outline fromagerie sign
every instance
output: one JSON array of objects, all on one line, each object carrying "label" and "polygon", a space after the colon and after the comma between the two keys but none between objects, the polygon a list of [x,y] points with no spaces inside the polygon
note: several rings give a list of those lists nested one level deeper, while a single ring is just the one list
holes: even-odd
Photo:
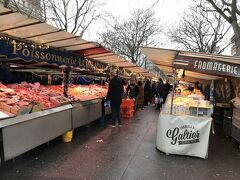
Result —
[{"label": "fromagerie sign", "polygon": [[25,61],[27,61],[46,62],[50,64],[63,65],[77,67],[81,64],[81,61],[83,61],[83,58],[79,56],[74,54],[56,50],[52,48],[47,48],[47,49],[36,47],[32,45],[29,43],[23,43],[19,41],[15,40],[0,40],[0,55],[4,55],[5,56],[9,59],[21,59]]},{"label": "fromagerie sign", "polygon": [[174,65],[177,69],[178,68],[199,72],[216,75],[231,76],[236,77],[240,77],[240,65],[221,61],[201,59],[195,59],[183,60],[177,59],[174,61]]}]

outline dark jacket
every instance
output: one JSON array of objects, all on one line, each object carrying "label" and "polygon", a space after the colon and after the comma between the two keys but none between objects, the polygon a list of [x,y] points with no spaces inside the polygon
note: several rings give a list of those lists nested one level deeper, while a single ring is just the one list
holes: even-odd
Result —
[{"label": "dark jacket", "polygon": [[165,86],[161,83],[158,83],[156,90],[157,89],[156,91],[156,95],[162,97],[163,95],[163,86]]},{"label": "dark jacket", "polygon": [[122,100],[122,95],[124,91],[122,80],[116,76],[110,81],[107,95],[107,100],[111,101],[109,102],[113,104],[119,104],[117,105],[121,104]]},{"label": "dark jacket", "polygon": [[157,91],[157,86],[154,82],[152,85],[152,95],[156,95]]},{"label": "dark jacket", "polygon": [[130,99],[136,98],[138,94],[138,89],[137,85],[133,84],[132,84],[128,85],[128,87],[126,88],[126,92],[128,95]]},{"label": "dark jacket", "polygon": [[162,97],[167,97],[169,93],[172,88],[173,87],[169,84],[167,83],[163,85],[163,88]]},{"label": "dark jacket", "polygon": [[144,92],[145,96],[149,96],[150,97],[152,93],[151,82],[149,81],[148,80],[145,84],[144,88]]}]

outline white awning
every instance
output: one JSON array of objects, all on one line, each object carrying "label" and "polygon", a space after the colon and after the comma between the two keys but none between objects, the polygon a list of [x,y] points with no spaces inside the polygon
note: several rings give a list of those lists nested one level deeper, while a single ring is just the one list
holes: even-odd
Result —
[{"label": "white awning", "polygon": [[[82,56],[86,58],[93,59],[97,61],[124,68],[135,67],[137,66],[122,58],[103,47],[99,44],[94,42],[90,42],[82,39],[70,33],[55,27],[39,20],[35,19],[23,14],[11,10],[4,7],[2,3],[0,3],[0,33],[19,38],[19,39],[33,42],[46,45],[60,50],[69,51]],[[139,73],[139,70],[134,69],[135,71]]]},{"label": "white awning", "polygon": [[[155,65],[167,75],[172,75],[173,73],[173,64],[175,60],[179,57],[181,57],[181,59],[188,58],[200,58],[212,60],[215,60],[229,63],[240,64],[240,57],[232,56],[216,55],[218,54],[202,53],[194,52],[182,51],[167,49],[159,48],[145,47],[141,47],[141,52],[145,55],[146,55],[148,59],[152,61]],[[222,78],[222,76],[206,74],[207,73],[201,73],[188,70],[185,71],[185,76],[201,79],[210,80],[219,79],[217,78]]]}]

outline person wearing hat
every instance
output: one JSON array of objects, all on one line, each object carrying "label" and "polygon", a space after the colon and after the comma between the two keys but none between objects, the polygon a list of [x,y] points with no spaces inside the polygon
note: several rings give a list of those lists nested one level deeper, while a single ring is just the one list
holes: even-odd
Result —
[{"label": "person wearing hat", "polygon": [[124,92],[124,89],[122,80],[119,78],[118,73],[118,72],[113,71],[110,75],[110,81],[107,94],[107,100],[111,101],[110,102],[111,109],[112,113],[112,121],[110,125],[112,127],[116,127],[116,119],[118,119],[118,124],[121,128],[122,125],[120,111],[120,106],[122,102],[122,96]]}]

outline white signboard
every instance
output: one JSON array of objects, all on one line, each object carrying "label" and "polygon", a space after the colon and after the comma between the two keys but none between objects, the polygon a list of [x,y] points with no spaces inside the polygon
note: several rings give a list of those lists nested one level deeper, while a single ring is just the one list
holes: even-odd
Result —
[{"label": "white signboard", "polygon": [[167,154],[171,154],[186,155],[204,158],[206,159],[208,155],[208,150],[209,136],[211,125],[212,119],[203,117],[185,116],[168,115],[164,114],[160,114],[158,122],[157,133],[157,137],[156,144],[158,149],[163,152]]}]

